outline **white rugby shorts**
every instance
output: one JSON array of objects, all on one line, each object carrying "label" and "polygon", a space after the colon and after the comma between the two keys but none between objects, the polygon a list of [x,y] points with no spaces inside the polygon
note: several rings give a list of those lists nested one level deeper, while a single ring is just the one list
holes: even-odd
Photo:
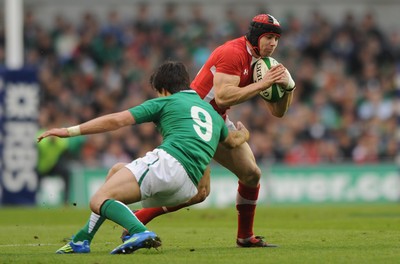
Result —
[{"label": "white rugby shorts", "polygon": [[147,153],[144,157],[135,160],[125,166],[127,168],[133,173],[140,187],[141,192],[142,206],[145,207],[174,206],[183,203],[187,201],[197,194],[197,188],[191,180],[182,165],[173,157],[165,151],[161,149],[156,149]]}]

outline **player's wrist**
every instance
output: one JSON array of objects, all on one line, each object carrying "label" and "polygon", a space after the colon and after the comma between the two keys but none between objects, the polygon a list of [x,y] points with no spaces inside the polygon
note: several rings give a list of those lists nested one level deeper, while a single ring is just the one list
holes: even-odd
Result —
[{"label": "player's wrist", "polygon": [[72,137],[81,135],[80,126],[78,125],[76,126],[68,127],[67,130],[69,136]]},{"label": "player's wrist", "polygon": [[285,92],[288,93],[292,93],[296,88],[296,86],[293,87],[289,89],[285,89]]},{"label": "player's wrist", "polygon": [[291,78],[290,77],[288,84],[285,89],[287,93],[288,91],[289,93],[293,91],[296,87],[294,80]]}]

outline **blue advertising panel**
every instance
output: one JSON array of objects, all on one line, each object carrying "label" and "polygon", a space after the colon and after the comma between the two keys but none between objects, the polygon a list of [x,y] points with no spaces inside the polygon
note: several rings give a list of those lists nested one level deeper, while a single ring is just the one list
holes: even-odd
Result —
[{"label": "blue advertising panel", "polygon": [[38,156],[36,148],[36,135],[38,127],[39,86],[37,80],[37,72],[33,69],[22,69],[18,70],[0,69],[0,204],[5,205],[35,205],[35,200],[36,192],[38,188],[38,177],[36,171],[36,167]]}]

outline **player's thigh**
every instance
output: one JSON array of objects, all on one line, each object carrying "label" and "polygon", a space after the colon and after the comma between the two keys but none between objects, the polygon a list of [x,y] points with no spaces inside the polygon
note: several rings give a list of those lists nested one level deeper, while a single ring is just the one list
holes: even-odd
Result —
[{"label": "player's thigh", "polygon": [[193,198],[193,202],[198,203],[204,201],[208,196],[210,192],[210,173],[211,173],[210,169],[210,165],[208,165],[203,175],[198,184],[198,188],[197,186],[198,191],[197,195],[194,197]]},{"label": "player's thigh", "polygon": [[228,169],[232,172],[238,177],[241,182],[250,186],[255,186],[258,184],[261,174],[260,170],[256,163],[254,155],[250,147],[246,141],[245,143],[235,148],[226,148],[220,143],[215,154],[214,159],[223,166]]},{"label": "player's thigh", "polygon": [[208,165],[203,175],[198,184],[198,187],[199,193],[202,192],[206,193],[207,197],[210,191],[210,175],[211,171],[210,169],[210,165]]},{"label": "player's thigh", "polygon": [[130,170],[124,167],[120,169],[102,185],[92,198],[91,201],[91,206],[92,210],[98,211],[102,203],[107,199],[114,199],[122,202],[128,204],[140,201],[141,195],[138,183],[134,176]]},{"label": "player's thigh", "polygon": [[106,181],[111,177],[118,171],[122,168],[126,166],[125,165],[128,163],[119,162],[117,163],[111,167],[111,168],[108,172],[106,179]]}]

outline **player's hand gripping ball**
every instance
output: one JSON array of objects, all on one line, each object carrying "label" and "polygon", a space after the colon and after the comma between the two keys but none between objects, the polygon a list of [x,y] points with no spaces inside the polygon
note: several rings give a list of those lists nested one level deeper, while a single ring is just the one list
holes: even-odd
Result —
[{"label": "player's hand gripping ball", "polygon": [[[278,64],[278,63],[274,58],[270,57],[266,57],[260,59],[255,63],[253,71],[253,78],[254,82],[257,82],[261,80],[264,76],[267,71],[273,66]],[[259,93],[261,97],[265,100],[269,102],[276,102],[278,101],[284,96],[287,89],[278,84],[275,83]]]}]

